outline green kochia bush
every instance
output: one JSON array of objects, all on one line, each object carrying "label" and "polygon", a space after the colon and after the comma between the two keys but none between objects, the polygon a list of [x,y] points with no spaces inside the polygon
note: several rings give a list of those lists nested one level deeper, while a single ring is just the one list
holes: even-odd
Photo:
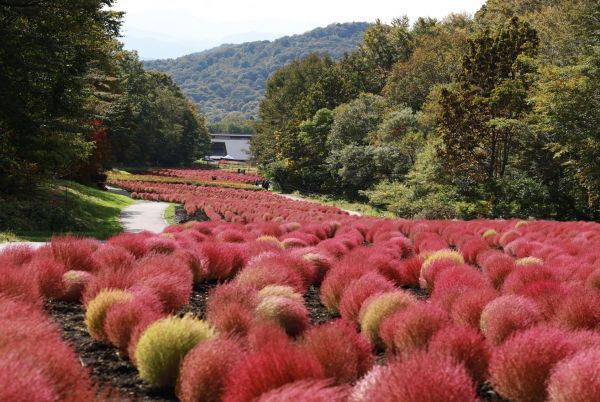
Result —
[{"label": "green kochia bush", "polygon": [[145,382],[154,386],[174,386],[177,380],[180,364],[186,354],[200,342],[214,337],[214,331],[209,324],[190,315],[186,315],[182,318],[171,316],[157,321],[148,327],[142,335],[135,350],[135,357],[140,377]]}]

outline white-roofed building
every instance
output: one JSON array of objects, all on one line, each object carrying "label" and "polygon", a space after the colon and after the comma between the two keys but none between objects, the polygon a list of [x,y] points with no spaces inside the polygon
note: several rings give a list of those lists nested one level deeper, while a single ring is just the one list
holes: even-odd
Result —
[{"label": "white-roofed building", "polygon": [[248,161],[250,158],[250,139],[252,138],[252,134],[235,134],[213,133],[211,135],[211,147],[209,157],[210,159],[215,160],[225,159],[239,161]]}]

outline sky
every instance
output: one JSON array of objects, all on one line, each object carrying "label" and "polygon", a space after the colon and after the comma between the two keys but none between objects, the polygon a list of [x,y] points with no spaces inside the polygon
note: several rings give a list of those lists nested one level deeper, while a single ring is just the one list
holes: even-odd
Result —
[{"label": "sky", "polygon": [[272,40],[283,36],[297,34],[338,22],[373,22],[378,18],[387,23],[395,17],[406,15],[413,21],[420,16],[441,18],[452,12],[466,12],[472,14],[480,8],[485,0],[298,0],[292,1],[276,0],[118,0],[113,9],[126,12],[122,33],[126,49],[138,51],[142,59],[170,58],[204,50],[225,43],[240,43],[258,40]]}]

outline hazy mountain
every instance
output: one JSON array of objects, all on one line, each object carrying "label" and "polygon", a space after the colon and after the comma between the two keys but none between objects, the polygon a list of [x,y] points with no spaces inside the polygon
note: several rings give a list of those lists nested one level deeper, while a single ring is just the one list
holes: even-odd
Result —
[{"label": "hazy mountain", "polygon": [[218,120],[232,112],[238,112],[249,118],[256,117],[259,101],[264,91],[267,78],[277,69],[291,61],[315,52],[326,53],[336,59],[355,49],[362,39],[363,34],[369,23],[334,24],[298,35],[288,36],[272,41],[257,41],[235,45],[227,44],[208,50],[173,59],[145,61],[145,68],[166,72],[171,75],[187,95],[197,103],[202,113],[212,120]]}]

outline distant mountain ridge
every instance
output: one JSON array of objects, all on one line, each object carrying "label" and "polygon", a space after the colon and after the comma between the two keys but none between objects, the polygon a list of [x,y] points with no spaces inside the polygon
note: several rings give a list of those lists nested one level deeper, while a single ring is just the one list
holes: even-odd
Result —
[{"label": "distant mountain ridge", "polygon": [[259,101],[265,89],[266,80],[274,71],[293,60],[301,58],[311,53],[329,54],[332,58],[337,59],[356,48],[362,40],[364,32],[371,24],[363,22],[332,24],[326,27],[312,30],[303,34],[288,36],[272,41],[259,41],[240,44],[225,44],[215,48],[174,59],[144,61],[144,66],[150,70],[157,70],[170,74],[185,93],[198,105],[200,110],[210,120],[220,120],[229,113],[238,112],[248,118],[257,117]]}]

